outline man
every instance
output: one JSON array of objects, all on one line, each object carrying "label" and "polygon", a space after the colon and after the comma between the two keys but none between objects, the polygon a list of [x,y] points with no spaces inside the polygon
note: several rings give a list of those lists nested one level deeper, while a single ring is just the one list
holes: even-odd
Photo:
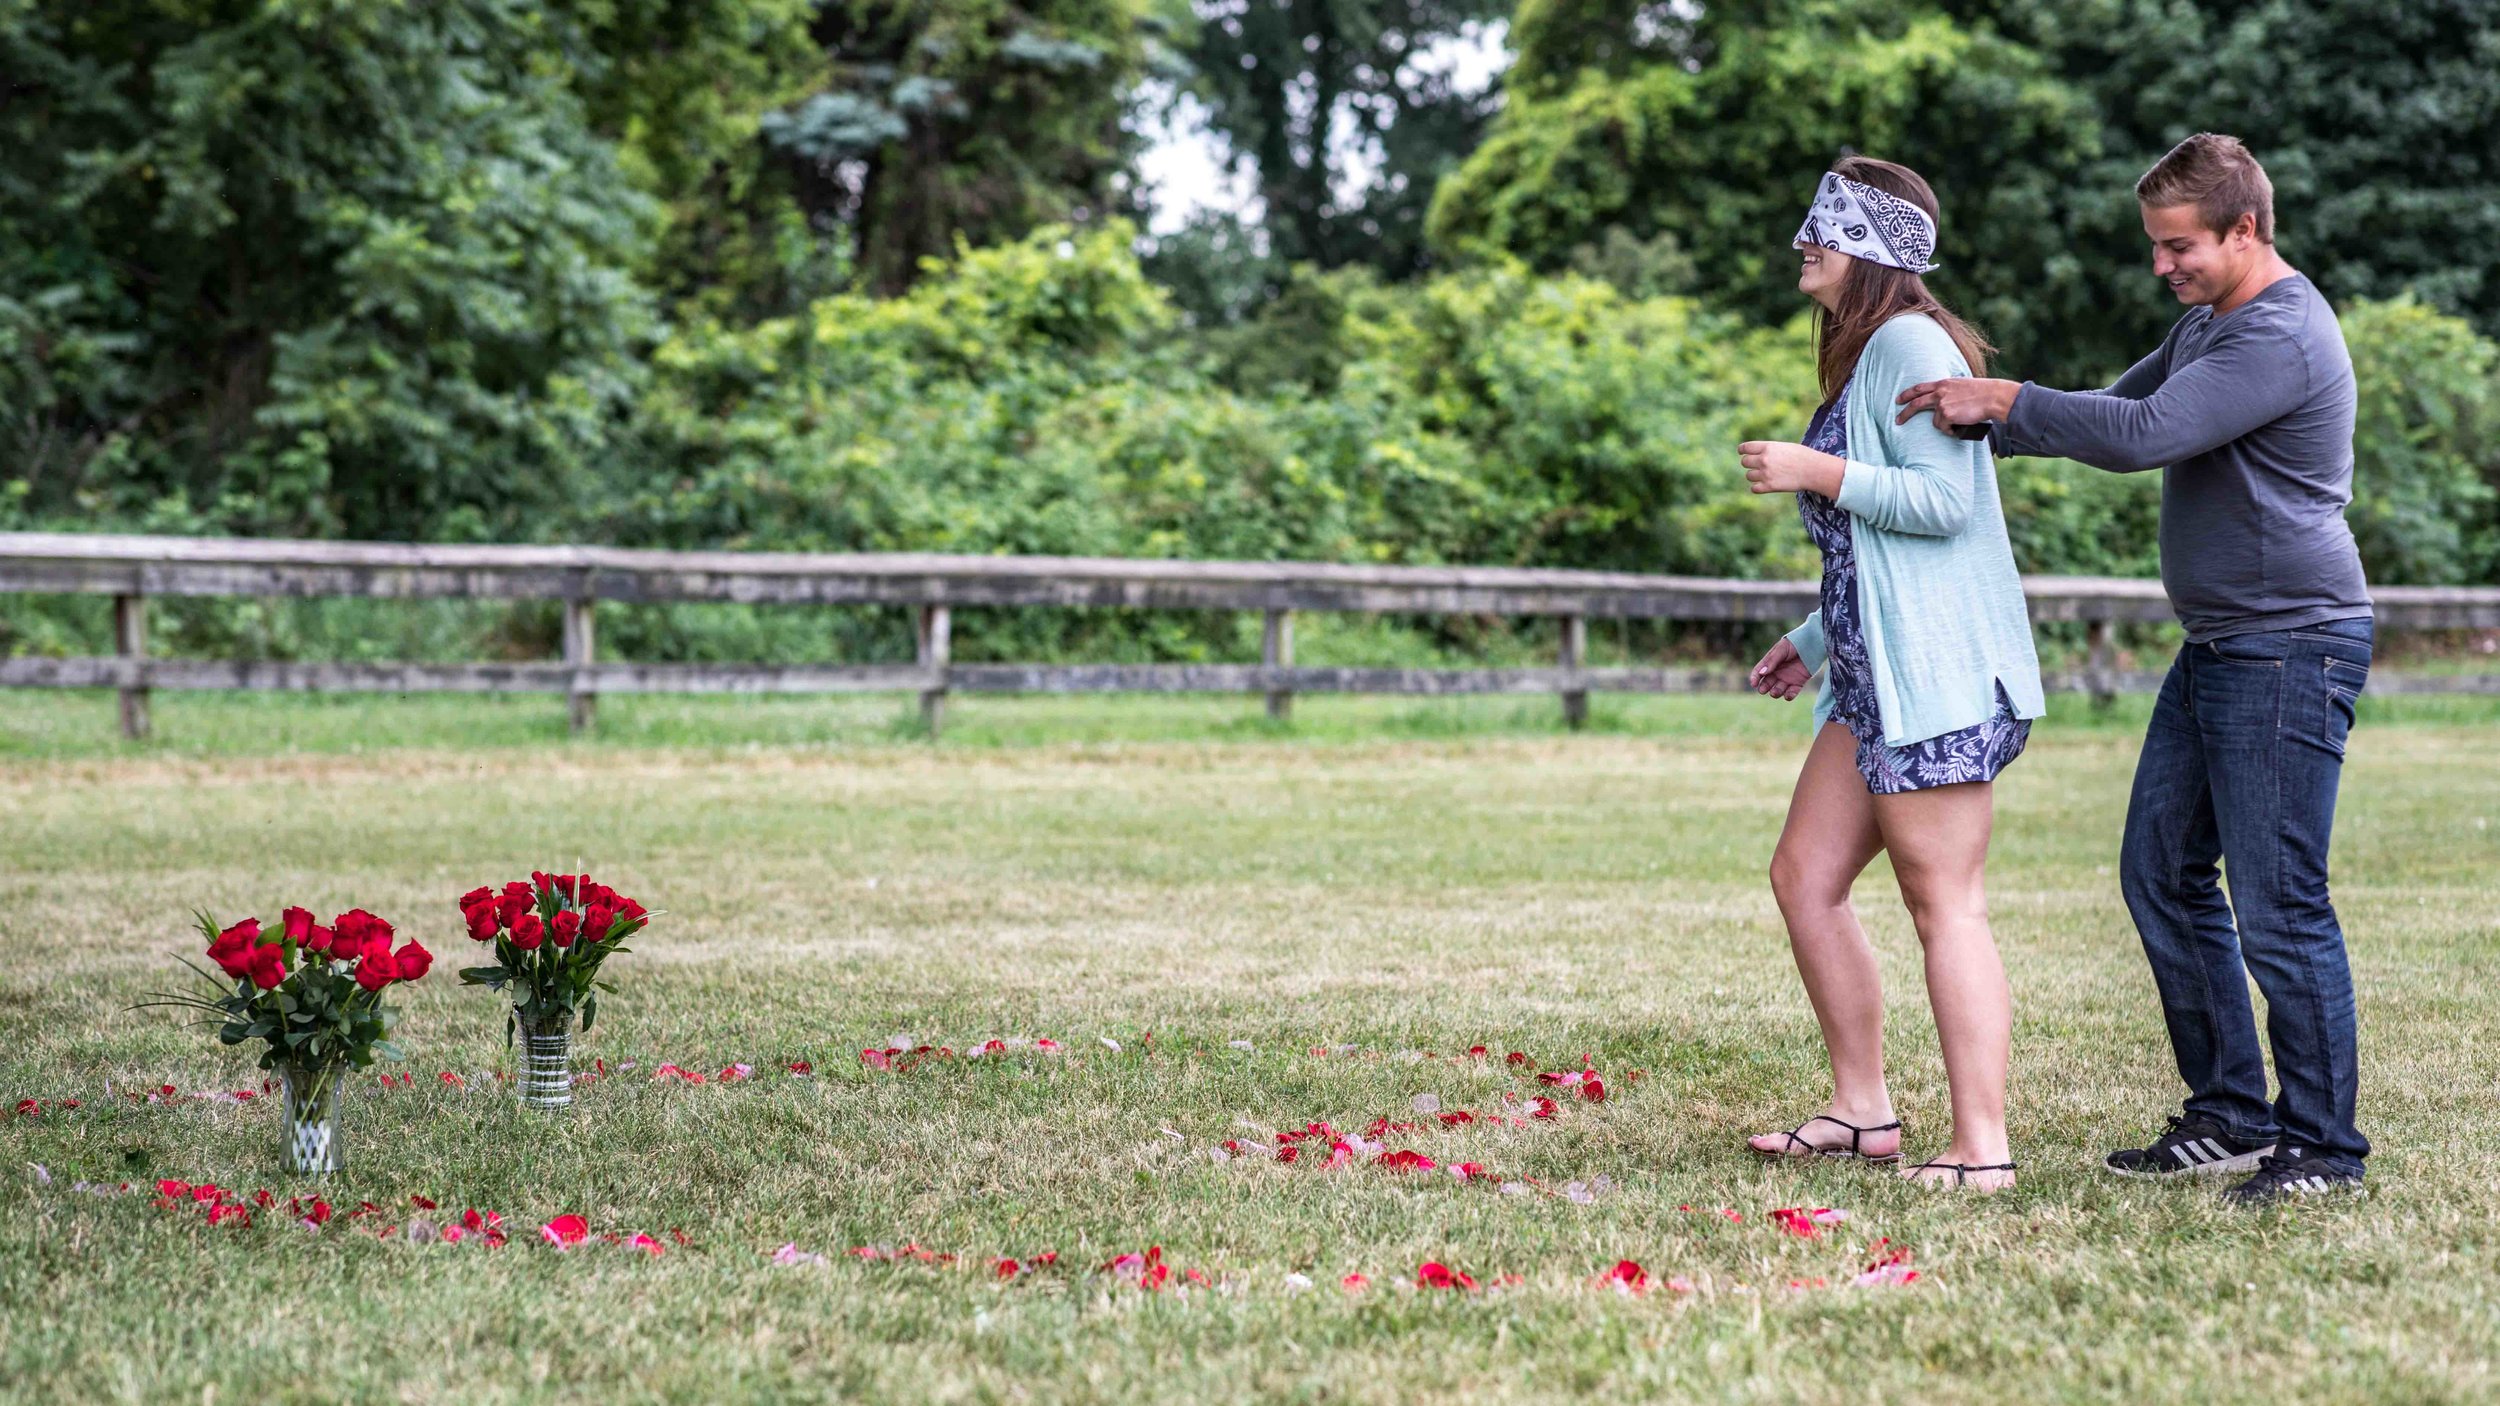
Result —
[{"label": "man", "polygon": [[[2163,583],[2187,635],[2159,695],[2133,784],[2121,859],[2122,889],[2152,967],[2187,1100],[2159,1137],[2106,1158],[2111,1172],[2164,1178],[2250,1170],[2228,1196],[2246,1205],[2361,1183],[2369,1145],[2356,1126],[2356,1015],[2346,949],[2328,891],[2328,853],[2342,752],[2372,657],[2372,607],[2344,510],[2350,499],[2356,385],[2336,318],[2317,288],[2274,250],[2271,182],[2238,139],[2199,133],[2171,150],[2136,185],[2155,272],[2189,309],[2158,348],[2103,391],[2069,392],[1986,378],[1925,383],[1901,394],[1901,418],[1931,412],[1941,427],[1987,425],[2002,453],[2066,456],[2117,473],[2164,468],[2160,547]],[[2271,1105],[2245,974],[2263,991],[2280,1094]]]}]

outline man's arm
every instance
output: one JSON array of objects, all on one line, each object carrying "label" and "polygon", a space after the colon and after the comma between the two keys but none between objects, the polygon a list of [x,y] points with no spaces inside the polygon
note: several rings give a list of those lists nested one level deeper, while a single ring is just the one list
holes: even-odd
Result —
[{"label": "man's arm", "polygon": [[[2073,393],[2140,401],[2151,396],[2166,381],[2167,338],[2164,344],[2142,358],[2106,388]],[[1992,451],[2000,456],[2043,456],[2057,453],[2023,441],[2014,433],[2009,423],[2013,406],[2026,391],[2036,392],[2044,389],[2026,381],[2005,398],[2002,410],[1987,422]]]},{"label": "man's arm", "polygon": [[2091,393],[2130,400],[2140,400],[2148,398],[2163,385],[2167,377],[2166,366],[2169,346],[2166,338],[2164,343],[2132,366],[2107,388]]},{"label": "man's arm", "polygon": [[[2002,428],[2019,393],[2030,383],[1971,377],[1952,377],[1919,383],[1900,393],[1895,402],[1901,406],[1894,423],[1899,426],[1922,414],[1933,415],[1938,430],[1968,439],[1987,438],[1998,455],[2040,452],[2006,443]],[[2166,336],[2164,343],[2138,362],[2107,388],[2080,393],[2139,400],[2150,396],[2165,381],[2171,338]],[[1970,433],[1972,427],[1985,426],[1985,435]]]},{"label": "man's arm", "polygon": [[2115,392],[2140,378],[2141,362],[2105,394],[2062,392],[2026,383],[2004,419],[2004,438],[2015,452],[2066,457],[2114,472],[2136,472],[2163,467],[2223,445],[2293,410],[2309,392],[2306,354],[2293,338],[2273,328],[2261,327],[2226,334],[2203,356],[2163,378],[2149,394],[2132,398]]}]

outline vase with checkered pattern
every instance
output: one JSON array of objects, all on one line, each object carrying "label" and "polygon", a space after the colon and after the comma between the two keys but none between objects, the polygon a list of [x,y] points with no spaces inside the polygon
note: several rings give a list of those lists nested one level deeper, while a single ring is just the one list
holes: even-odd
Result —
[{"label": "vase with checkered pattern", "polygon": [[569,1065],[572,1025],[569,1012],[542,1017],[516,1017],[521,1057],[521,1100],[525,1107],[546,1111],[566,1110],[572,1105],[572,1082]]},{"label": "vase with checkered pattern", "polygon": [[313,1069],[289,1065],[280,1069],[285,1110],[282,1164],[287,1173],[297,1175],[328,1175],[344,1167],[344,1149],[340,1128],[338,1097],[344,1066],[332,1065]]}]

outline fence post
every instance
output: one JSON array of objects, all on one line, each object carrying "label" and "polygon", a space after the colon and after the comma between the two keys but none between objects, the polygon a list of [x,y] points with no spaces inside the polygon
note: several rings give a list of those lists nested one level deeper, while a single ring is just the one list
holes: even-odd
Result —
[{"label": "fence post", "polygon": [[[1568,673],[1576,673],[1584,668],[1587,637],[1585,616],[1567,615],[1560,618],[1562,628],[1559,652],[1559,666]],[[1588,697],[1585,690],[1572,688],[1567,684],[1562,694],[1564,720],[1569,728],[1575,731],[1585,727]]]},{"label": "fence post", "polygon": [[[1265,614],[1262,642],[1262,665],[1270,670],[1290,667],[1293,662],[1293,617],[1290,609],[1268,609]],[[1270,719],[1283,720],[1290,718],[1293,696],[1291,689],[1275,688],[1266,693],[1266,713]]]},{"label": "fence post", "polygon": [[570,731],[577,735],[587,731],[595,720],[596,698],[595,686],[587,671],[593,663],[595,649],[593,599],[573,598],[565,601],[563,629],[564,660],[573,670],[568,689]]},{"label": "fence post", "polygon": [[[138,593],[114,595],[114,624],[117,655],[126,660],[142,660],[146,654],[145,596]],[[119,690],[119,705],[122,730],[126,739],[145,739],[151,732],[150,691],[146,686],[129,686]]]},{"label": "fence post", "polygon": [[2087,625],[2087,648],[2086,681],[2094,707],[2099,710],[2111,707],[2115,700],[2115,654],[2111,643],[2112,625],[2107,618],[2091,620]]},{"label": "fence post", "polygon": [[931,738],[936,738],[942,730],[947,693],[946,673],[951,657],[951,617],[949,607],[942,605],[922,606],[919,615],[917,637],[917,661],[922,668],[937,671],[937,685],[919,695],[924,727]]}]

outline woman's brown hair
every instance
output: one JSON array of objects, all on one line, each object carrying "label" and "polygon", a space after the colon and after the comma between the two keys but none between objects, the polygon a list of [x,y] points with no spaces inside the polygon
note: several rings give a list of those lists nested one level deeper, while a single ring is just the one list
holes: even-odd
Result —
[{"label": "woman's brown hair", "polygon": [[[1889,319],[1907,313],[1923,313],[1938,322],[1952,338],[1975,375],[1984,375],[1993,347],[1977,329],[1948,309],[1929,291],[1918,274],[1864,260],[1852,260],[1839,293],[1837,309],[1826,311],[1818,304],[1816,314],[1818,375],[1824,403],[1835,401],[1851,375],[1869,337]],[[1914,171],[1894,163],[1852,155],[1835,162],[1832,172],[1916,204],[1933,220],[1939,219],[1939,206],[1929,184]]]}]

